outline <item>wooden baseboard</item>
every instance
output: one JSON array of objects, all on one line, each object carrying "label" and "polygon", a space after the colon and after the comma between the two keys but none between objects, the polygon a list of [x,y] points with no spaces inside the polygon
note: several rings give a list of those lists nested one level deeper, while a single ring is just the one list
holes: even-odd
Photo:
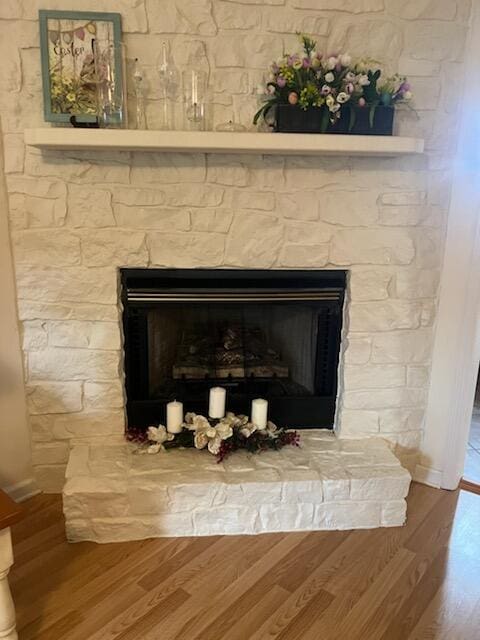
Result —
[{"label": "wooden baseboard", "polygon": [[469,481],[462,478],[459,485],[459,488],[480,495],[480,484],[477,484]]}]

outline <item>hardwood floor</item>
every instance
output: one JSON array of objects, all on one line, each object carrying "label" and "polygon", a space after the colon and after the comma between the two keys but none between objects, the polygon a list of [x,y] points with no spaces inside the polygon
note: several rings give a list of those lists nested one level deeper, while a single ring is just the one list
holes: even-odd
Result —
[{"label": "hardwood floor", "polygon": [[16,561],[10,579],[16,605],[20,640],[362,640],[480,640],[480,496],[469,493],[440,491],[414,484],[410,493],[408,524],[402,528],[347,532],[314,532],[253,536],[163,539],[103,545],[91,543],[69,544],[65,542],[60,498],[41,495],[25,503],[26,518],[12,528]]}]

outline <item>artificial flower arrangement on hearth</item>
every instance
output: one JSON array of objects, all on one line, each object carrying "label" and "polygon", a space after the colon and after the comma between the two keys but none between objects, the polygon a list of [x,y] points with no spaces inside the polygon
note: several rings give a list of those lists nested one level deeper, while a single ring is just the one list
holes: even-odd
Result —
[{"label": "artificial flower arrangement on hearth", "polygon": [[175,401],[167,403],[167,425],[150,426],[146,431],[130,430],[127,435],[128,440],[139,444],[138,453],[155,454],[170,448],[187,448],[206,449],[217,458],[217,462],[221,462],[231,453],[238,450],[246,450],[250,453],[257,453],[271,449],[278,450],[287,445],[299,446],[300,438],[297,432],[278,427],[272,422],[267,420],[268,400],[256,399],[252,401],[251,418],[225,411],[226,391],[223,387],[215,387],[210,390],[208,418],[194,413],[187,413],[183,416],[183,403]]},{"label": "artificial flower arrangement on hearth", "polygon": [[396,75],[381,80],[382,73],[378,63],[371,59],[353,61],[348,54],[331,55],[325,56],[316,51],[316,42],[305,35],[300,35],[304,51],[300,54],[286,54],[271,66],[269,80],[266,85],[265,102],[254,116],[254,125],[262,118],[278,132],[335,133],[345,133],[375,135],[392,135],[395,107],[400,104],[408,104],[413,96],[407,78]]}]

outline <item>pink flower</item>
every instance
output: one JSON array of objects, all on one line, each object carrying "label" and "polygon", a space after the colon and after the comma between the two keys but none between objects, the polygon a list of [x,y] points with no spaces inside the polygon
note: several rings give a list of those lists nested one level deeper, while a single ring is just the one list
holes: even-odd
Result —
[{"label": "pink flower", "polygon": [[309,58],[305,57],[303,59],[303,68],[308,69],[306,68],[310,68],[311,64],[311,62]]},{"label": "pink flower", "polygon": [[352,94],[354,90],[354,86],[353,83],[349,82],[350,83],[347,83],[345,87],[348,94]]}]

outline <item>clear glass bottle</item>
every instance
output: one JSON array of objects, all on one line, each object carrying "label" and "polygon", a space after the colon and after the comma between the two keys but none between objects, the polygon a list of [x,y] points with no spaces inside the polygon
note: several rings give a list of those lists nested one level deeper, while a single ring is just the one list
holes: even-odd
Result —
[{"label": "clear glass bottle", "polygon": [[147,129],[147,125],[145,103],[145,86],[143,68],[140,66],[138,58],[135,58],[133,73],[133,77],[135,97],[135,123],[137,129]]},{"label": "clear glass bottle", "polygon": [[205,130],[205,112],[207,88],[207,74],[203,71],[199,69],[189,69],[183,73],[184,96],[185,116],[185,124],[187,129],[200,131]]},{"label": "clear glass bottle", "polygon": [[171,130],[175,128],[175,103],[178,92],[179,78],[179,74],[171,56],[167,42],[163,41],[161,51],[157,63],[158,72],[160,80],[161,98],[161,111],[159,124],[161,129]]}]

